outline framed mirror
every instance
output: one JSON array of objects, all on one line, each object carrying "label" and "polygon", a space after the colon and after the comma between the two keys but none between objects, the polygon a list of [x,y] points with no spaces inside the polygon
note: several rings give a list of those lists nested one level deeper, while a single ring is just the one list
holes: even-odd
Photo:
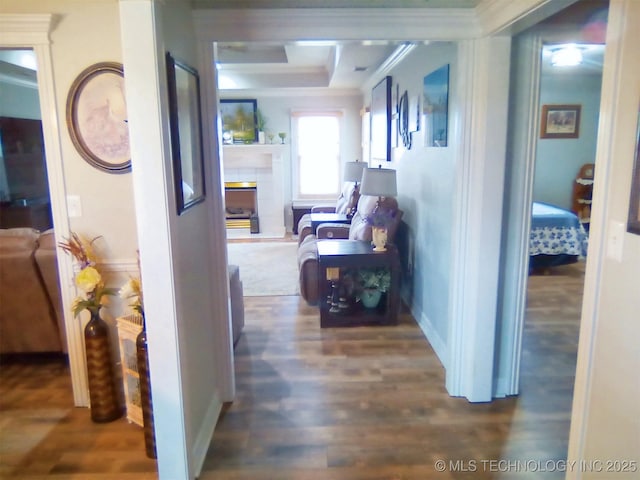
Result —
[{"label": "framed mirror", "polygon": [[202,142],[199,84],[199,77],[197,71],[191,67],[177,60],[168,53],[166,55],[168,83],[171,142],[177,209],[179,215],[191,207],[205,200],[204,164]]}]

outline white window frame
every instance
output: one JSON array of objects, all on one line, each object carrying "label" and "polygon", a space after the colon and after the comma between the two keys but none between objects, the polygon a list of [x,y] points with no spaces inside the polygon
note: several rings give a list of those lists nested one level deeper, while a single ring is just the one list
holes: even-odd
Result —
[{"label": "white window frame", "polygon": [[[301,202],[310,201],[334,201],[339,195],[342,188],[342,170],[343,166],[342,155],[344,132],[344,119],[345,113],[343,109],[333,109],[291,110],[291,153],[292,175],[292,185],[293,199]],[[328,192],[322,195],[301,194],[300,189],[300,168],[298,160],[299,156],[298,133],[298,127],[297,118],[310,116],[329,116],[337,118],[338,122],[339,141],[338,160],[338,176],[335,193]]]}]

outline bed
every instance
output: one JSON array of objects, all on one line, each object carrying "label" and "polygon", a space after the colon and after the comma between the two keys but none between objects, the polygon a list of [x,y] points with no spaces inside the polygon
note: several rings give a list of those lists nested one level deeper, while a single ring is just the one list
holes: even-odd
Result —
[{"label": "bed", "polygon": [[539,202],[533,202],[532,211],[532,221],[530,237],[530,270],[550,267],[575,263],[582,257],[586,256],[587,250],[588,236],[582,224],[574,213],[556,206]]}]

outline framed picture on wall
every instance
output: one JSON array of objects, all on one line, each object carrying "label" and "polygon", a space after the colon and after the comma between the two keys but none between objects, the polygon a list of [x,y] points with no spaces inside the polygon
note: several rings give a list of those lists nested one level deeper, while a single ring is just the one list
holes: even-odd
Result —
[{"label": "framed picture on wall", "polygon": [[230,144],[250,144],[258,142],[257,116],[257,99],[221,99],[220,102],[223,136],[223,142]]},{"label": "framed picture on wall", "polygon": [[123,64],[113,62],[101,62],[90,66],[81,72],[71,86],[67,99],[66,118],[70,136],[75,147],[84,160],[97,169],[110,173],[126,173],[131,171],[131,161],[127,113],[124,86]]},{"label": "framed picture on wall", "polygon": [[385,76],[372,90],[372,94],[370,112],[370,158],[372,167],[375,163],[391,161],[391,137],[392,107],[392,76]]},{"label": "framed picture on wall", "polygon": [[199,88],[199,77],[196,70],[173,58],[171,54],[166,54],[168,82],[171,146],[177,207],[177,214],[181,214],[189,208],[205,200],[204,164],[202,142],[200,101]]},{"label": "framed picture on wall", "polygon": [[581,105],[543,105],[541,115],[541,129],[540,138],[551,139],[557,139],[578,138],[579,134]]},{"label": "framed picture on wall", "polygon": [[423,100],[424,128],[424,146],[429,147],[446,147],[448,142],[448,104],[449,82],[449,63],[435,71],[424,77],[423,82]]}]

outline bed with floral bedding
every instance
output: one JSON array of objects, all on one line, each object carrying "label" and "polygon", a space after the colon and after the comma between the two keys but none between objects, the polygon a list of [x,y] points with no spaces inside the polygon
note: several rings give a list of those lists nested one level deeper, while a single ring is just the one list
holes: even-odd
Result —
[{"label": "bed with floral bedding", "polygon": [[533,202],[531,231],[530,236],[530,269],[549,267],[574,263],[587,255],[588,236],[582,224],[574,213],[556,206],[540,202]]}]

